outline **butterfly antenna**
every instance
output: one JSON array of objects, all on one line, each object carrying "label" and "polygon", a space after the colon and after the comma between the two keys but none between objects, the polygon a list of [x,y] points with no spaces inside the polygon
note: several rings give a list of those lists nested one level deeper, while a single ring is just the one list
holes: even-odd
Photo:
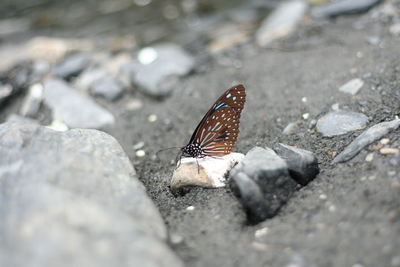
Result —
[{"label": "butterfly antenna", "polygon": [[180,147],[169,147],[171,148],[166,148],[159,150],[156,152],[156,156],[158,157],[159,153],[163,151],[172,149],[176,149],[180,150],[182,148]]}]

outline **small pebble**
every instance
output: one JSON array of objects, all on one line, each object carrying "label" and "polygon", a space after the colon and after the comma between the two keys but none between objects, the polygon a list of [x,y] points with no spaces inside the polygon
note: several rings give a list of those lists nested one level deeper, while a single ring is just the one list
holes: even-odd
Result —
[{"label": "small pebble", "polygon": [[370,162],[373,160],[374,156],[374,154],[372,153],[370,153],[366,156],[365,161]]},{"label": "small pebble", "polygon": [[339,91],[353,95],[357,94],[357,92],[361,89],[364,84],[364,83],[361,79],[357,78],[355,79],[353,79],[348,82],[340,87],[339,90]]},{"label": "small pebble", "polygon": [[334,111],[339,111],[340,110],[339,103],[334,103],[336,104],[332,104],[331,109]]},{"label": "small pebble", "polygon": [[396,23],[394,24],[389,27],[389,31],[392,35],[396,36],[400,36],[400,23]]},{"label": "small pebble", "polygon": [[308,113],[304,113],[303,115],[302,113],[302,117],[305,121],[306,120],[309,118],[310,114]]},{"label": "small pebble", "polygon": [[156,116],[158,115],[152,114],[150,116],[149,114],[148,120],[149,122],[153,122],[157,121],[158,117]]},{"label": "small pebble", "polygon": [[326,200],[327,199],[327,195],[323,194],[320,194],[319,198],[322,200]]},{"label": "small pebble", "polygon": [[292,122],[287,125],[284,129],[282,133],[286,135],[290,135],[298,131],[299,130],[300,122],[301,121],[296,121],[298,122]]},{"label": "small pebble", "polygon": [[335,212],[336,210],[336,206],[334,205],[330,205],[328,209],[329,209],[330,212]]},{"label": "small pebble", "polygon": [[254,234],[256,238],[259,238],[266,235],[268,233],[269,229],[268,227],[264,227],[264,228],[259,229],[255,231],[255,234]]},{"label": "small pebble", "polygon": [[385,155],[390,154],[398,154],[400,151],[399,149],[395,148],[381,148],[379,151],[380,153]]},{"label": "small pebble", "polygon": [[135,154],[137,157],[144,157],[146,154],[144,150],[137,150]]},{"label": "small pebble", "polygon": [[127,104],[126,102],[125,108],[130,111],[138,110],[142,108],[143,106],[143,104],[141,100],[137,99],[134,99],[130,100]]},{"label": "small pebble", "polygon": [[380,142],[382,145],[386,145],[389,144],[390,140],[389,138],[384,138],[380,140]]},{"label": "small pebble", "polygon": [[171,244],[176,245],[177,245],[181,244],[184,240],[184,239],[181,235],[175,234],[171,234],[170,236],[170,240]]},{"label": "small pebble", "polygon": [[154,48],[150,47],[146,47],[139,51],[138,56],[138,60],[141,64],[146,65],[147,65],[153,62],[157,59],[157,52]]},{"label": "small pebble", "polygon": [[323,136],[334,136],[343,134],[360,129],[364,128],[368,121],[368,117],[361,113],[352,112],[339,110],[340,111],[333,111],[323,116],[318,120],[317,125],[317,130],[323,134]]},{"label": "small pebble", "polygon": [[132,146],[133,151],[134,150],[138,150],[144,147],[145,143],[142,141],[141,141],[137,143]]},{"label": "small pebble", "polygon": [[46,127],[53,130],[63,132],[68,130],[69,129],[67,125],[63,122],[59,120],[53,120],[50,125],[47,125]]},{"label": "small pebble", "polygon": [[304,103],[308,102],[307,101],[307,97],[304,97],[300,100]]},{"label": "small pebble", "polygon": [[196,208],[193,206],[189,206],[185,209],[188,211],[192,211]]},{"label": "small pebble", "polygon": [[366,130],[353,141],[333,160],[332,164],[344,162],[349,160],[359,153],[364,147],[383,137],[385,135],[391,131],[397,129],[400,125],[400,118],[393,119],[395,120],[380,123],[373,126]]}]

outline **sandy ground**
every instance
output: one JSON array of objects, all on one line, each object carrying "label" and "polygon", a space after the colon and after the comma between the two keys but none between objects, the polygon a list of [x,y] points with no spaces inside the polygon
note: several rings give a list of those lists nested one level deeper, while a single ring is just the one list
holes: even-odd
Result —
[{"label": "sandy ground", "polygon": [[[370,146],[348,163],[331,166],[332,153],[339,152],[362,131],[359,131],[331,138],[322,137],[312,126],[312,121],[330,110],[332,104],[339,103],[342,109],[365,113],[370,119],[369,125],[394,118],[400,112],[399,75],[400,55],[399,40],[383,32],[382,41],[384,48],[367,44],[367,36],[378,34],[373,26],[359,31],[351,27],[358,17],[346,17],[323,26],[310,26],[302,29],[293,37],[280,44],[289,49],[255,49],[250,46],[243,46],[236,51],[237,58],[242,64],[242,68],[226,67],[212,62],[205,72],[192,74],[180,84],[173,96],[159,103],[143,97],[144,109],[136,113],[121,112],[119,119],[120,129],[109,129],[123,144],[148,191],[162,213],[173,240],[184,239],[173,246],[188,266],[400,266],[400,211],[399,156],[381,155]],[[248,225],[242,208],[229,189],[194,189],[185,195],[174,197],[167,187],[174,167],[167,161],[152,160],[151,156],[142,158],[135,157],[130,145],[142,141],[146,142],[144,150],[151,155],[161,148],[185,145],[198,121],[217,96],[231,85],[233,81],[240,82],[246,86],[248,98],[242,117],[241,131],[235,151],[246,153],[253,146],[272,146],[279,142],[297,146],[315,152],[322,171],[314,181],[297,192],[277,216],[257,225]],[[338,91],[338,87],[354,77],[363,78],[366,83],[355,97]],[[289,122],[301,120],[301,126],[295,135],[285,136],[281,131]],[[399,131],[388,134],[392,147],[400,146]],[[371,163],[365,161],[366,155],[371,152],[375,155]],[[152,123],[146,118],[156,113],[158,120]],[[304,113],[311,114],[308,120],[301,119]],[[264,235],[254,233],[260,229],[264,229]],[[185,210],[189,206],[195,206],[194,211]],[[169,159],[175,159],[172,152]]]}]

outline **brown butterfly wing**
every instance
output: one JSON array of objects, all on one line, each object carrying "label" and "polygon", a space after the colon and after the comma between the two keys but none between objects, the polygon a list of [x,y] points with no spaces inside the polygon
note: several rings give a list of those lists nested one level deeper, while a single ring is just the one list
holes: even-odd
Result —
[{"label": "brown butterfly wing", "polygon": [[237,85],[232,87],[222,94],[213,105],[203,118],[197,127],[192,136],[189,144],[195,143],[199,144],[203,151],[203,155],[221,155],[228,154],[231,150],[235,143],[239,132],[239,123],[242,109],[243,109],[246,97],[245,88],[241,85]]}]

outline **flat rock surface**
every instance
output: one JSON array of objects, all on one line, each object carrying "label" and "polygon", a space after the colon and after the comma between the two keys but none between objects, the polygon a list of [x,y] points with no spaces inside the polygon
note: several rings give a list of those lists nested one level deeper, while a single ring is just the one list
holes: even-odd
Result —
[{"label": "flat rock surface", "polygon": [[0,266],[110,266],[114,264],[118,266],[181,266],[181,262],[166,245],[167,232],[159,214],[154,205],[146,194],[143,186],[137,179],[135,171],[116,140],[101,131],[76,129],[61,133],[36,125],[9,122],[0,125],[0,210],[2,214],[0,225]]}]

